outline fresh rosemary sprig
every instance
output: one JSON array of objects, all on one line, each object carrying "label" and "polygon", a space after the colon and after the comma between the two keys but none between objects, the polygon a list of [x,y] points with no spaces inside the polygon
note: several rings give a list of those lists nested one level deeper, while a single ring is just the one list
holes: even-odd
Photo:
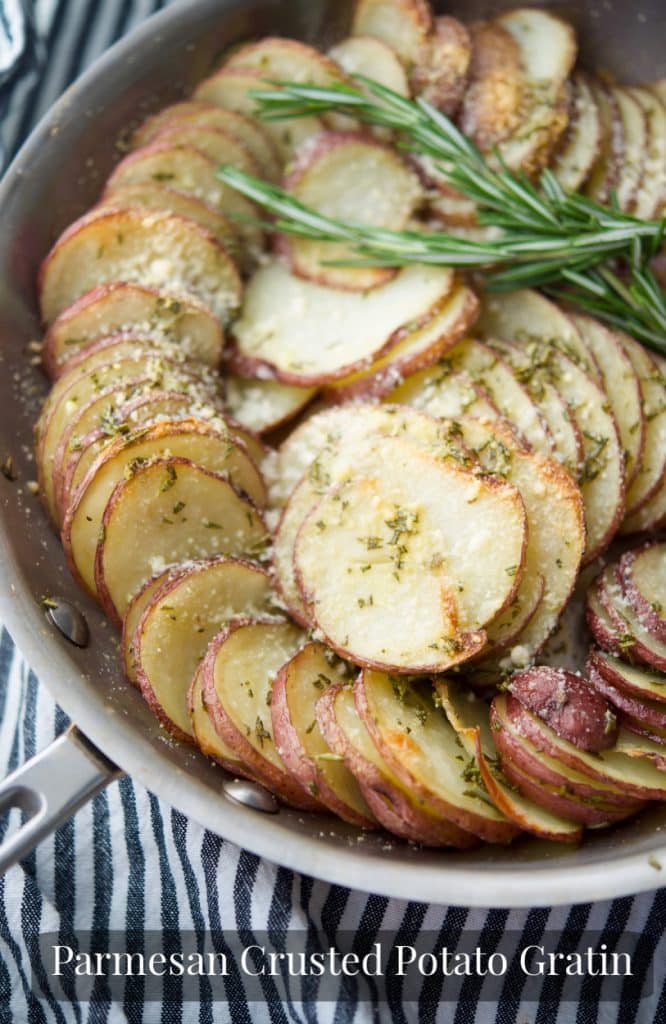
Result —
[{"label": "fresh rosemary sprig", "polygon": [[666,221],[643,221],[620,211],[616,204],[607,208],[581,195],[566,193],[550,170],[543,171],[537,187],[524,173],[510,171],[495,153],[489,162],[447,117],[423,99],[409,100],[370,79],[357,76],[365,91],[345,85],[322,87],[289,83],[253,92],[260,116],[267,121],[333,111],[348,114],[363,122],[388,127],[398,132],[398,146],[430,158],[443,178],[477,205],[479,223],[502,229],[497,240],[478,242],[440,231],[392,230],[338,221],[303,205],[286,191],[227,166],[218,172],[222,180],[274,215],[273,230],[315,240],[345,242],[359,254],[346,264],[399,266],[414,262],[491,270],[486,279],[488,288],[539,287],[560,300],[567,301],[628,332],[659,352],[666,353],[666,298],[648,264],[662,246]]}]

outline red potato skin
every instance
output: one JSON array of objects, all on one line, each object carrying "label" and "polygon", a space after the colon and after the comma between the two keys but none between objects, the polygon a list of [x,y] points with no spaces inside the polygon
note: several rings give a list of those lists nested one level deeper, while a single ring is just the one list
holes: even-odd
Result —
[{"label": "red potato skin", "polygon": [[274,737],[280,755],[290,773],[303,788],[306,793],[312,793],[314,786],[318,798],[327,808],[348,823],[368,829],[376,829],[377,822],[357,812],[334,792],[318,770],[316,762],[307,754],[293,725],[289,708],[287,686],[289,662],[279,672],[274,681],[272,688],[271,713]]},{"label": "red potato skin", "polygon": [[585,611],[587,625],[592,635],[601,648],[618,656],[622,654],[622,650],[618,643],[617,634],[599,599],[597,582],[589,588],[586,597],[586,604]]},{"label": "red potato skin", "polygon": [[[390,393],[402,379],[418,372],[434,364],[466,335],[477,318],[479,310],[479,301],[471,289],[467,294],[465,304],[456,323],[444,334],[434,341],[425,350],[401,357],[397,355],[395,360],[373,372],[371,368],[366,375],[345,385],[329,388],[325,393],[325,397],[331,397],[338,402],[380,398]],[[445,299],[441,304],[440,310],[447,304]]]},{"label": "red potato skin", "polygon": [[562,762],[562,770],[558,771],[545,763],[528,749],[514,732],[501,723],[493,706],[491,707],[490,720],[496,747],[503,761],[509,761],[528,778],[533,779],[536,783],[547,786],[564,787],[576,798],[584,801],[591,798],[610,806],[616,805],[623,809],[633,807],[637,802],[620,789],[601,789],[599,784],[590,779],[588,783],[572,780],[566,775],[566,766]]},{"label": "red potato skin", "polygon": [[517,813],[496,782],[484,755],[478,730],[476,730],[475,740],[477,761],[483,781],[491,798],[499,810],[503,813],[521,829],[538,837],[558,842],[577,843],[582,839],[582,827],[574,833],[562,834],[532,826],[523,816]]},{"label": "red potato skin", "polygon": [[653,702],[632,696],[615,686],[600,672],[596,669],[594,661],[588,658],[586,669],[592,685],[618,709],[631,716],[646,727],[652,727],[656,729],[666,729],[666,705],[654,705]]},{"label": "red potato skin", "polygon": [[[122,625],[120,647],[123,652],[130,652],[130,645],[134,646],[134,639],[138,632],[138,628],[142,621],[143,615],[138,622],[133,636],[129,637],[127,625],[128,617],[127,613],[135,602],[139,601],[146,589],[152,585],[159,576],[164,576],[163,584],[158,587],[153,596],[153,600],[158,599],[162,594],[167,586],[176,579],[180,579],[186,570],[179,570],[174,568],[166,570],[150,578],[137,593],[130,604],[124,617]],[[134,673],[134,678],[130,672],[129,656],[125,656],[124,660],[125,670],[125,677],[135,688],[140,689],[136,675],[136,666],[132,657],[132,666]]]},{"label": "red potato skin", "polygon": [[608,808],[596,806],[562,795],[533,780],[518,769],[511,760],[502,757],[502,769],[507,778],[527,797],[551,812],[588,827],[609,825],[622,820],[637,812],[640,807],[622,808]]},{"label": "red potato skin", "polygon": [[610,730],[606,726],[611,709],[605,697],[586,680],[562,669],[545,666],[538,666],[513,674],[508,688],[515,699],[541,718],[560,736],[586,751],[599,751],[610,748],[615,744],[617,736],[617,722]]},{"label": "red potato skin", "polygon": [[[595,585],[598,598],[619,637],[631,634],[631,624],[624,620],[616,607],[608,587],[611,578],[616,586],[621,590],[621,585],[617,566],[607,569],[598,579]],[[660,641],[655,640],[655,648],[649,647],[635,636],[633,642],[622,646],[620,650],[620,656],[632,658],[645,665],[653,667],[666,673],[666,654],[662,655],[656,648]],[[605,574],[610,571],[610,578]]]},{"label": "red potato skin", "polygon": [[[586,764],[569,751],[562,751],[550,742],[547,732],[548,727],[514,698],[508,694],[506,704],[508,722],[516,733],[523,736],[538,750],[543,752],[593,779],[604,782],[608,781],[603,773],[603,763],[600,762],[598,774]],[[629,783],[623,784],[628,800],[635,798],[639,800],[665,800],[666,796],[658,790]]]},{"label": "red potato skin", "polygon": [[621,713],[620,718],[621,724],[631,732],[638,736],[649,740],[656,744],[664,747],[664,753],[660,756],[656,755],[652,758],[662,770],[666,770],[666,736],[660,733],[650,726],[645,726],[636,720],[625,714]]},{"label": "red potato skin", "polygon": [[[258,781],[241,761],[231,761],[220,757],[212,748],[208,748],[197,735],[193,720],[194,712],[193,703],[195,688],[197,682],[200,676],[201,670],[201,665],[192,680],[188,692],[187,701],[189,713],[192,721],[196,744],[199,748],[204,756],[212,760],[230,774],[236,777],[242,777],[254,782]],[[203,700],[204,707],[208,708]]]},{"label": "red potato skin", "polygon": [[392,786],[375,765],[365,760],[347,741],[335,719],[335,699],[343,684],[335,684],[323,693],[316,705],[316,716],[319,727],[331,750],[343,758],[348,768],[356,778],[363,795],[372,812],[385,829],[400,838],[426,846],[438,847],[451,846],[460,849],[470,849],[478,845],[478,839],[470,833],[458,828],[450,821],[435,817],[424,810],[420,810],[407,796]]},{"label": "red potato skin", "polygon": [[512,822],[492,822],[469,811],[465,811],[450,804],[418,782],[393,753],[383,746],[378,728],[370,709],[363,683],[363,673],[361,673],[354,686],[354,695],[356,706],[360,716],[377,747],[391,769],[415,797],[426,802],[459,828],[469,831],[485,841],[493,843],[509,843],[515,838],[519,831]]},{"label": "red potato skin", "polygon": [[327,267],[322,267],[320,273],[300,261],[298,249],[287,235],[277,233],[274,237],[272,243],[273,251],[283,259],[289,266],[292,273],[297,277],[324,286],[333,287],[341,291],[367,291],[385,284],[397,275],[397,268],[387,267],[363,268],[363,276],[361,280],[353,284],[351,277],[346,281],[336,277],[335,284],[331,284],[331,278]]},{"label": "red potato skin", "polygon": [[586,670],[590,673],[594,671],[620,692],[640,701],[647,700],[663,704],[664,708],[664,714],[666,714],[666,685],[662,696],[658,696],[653,693],[647,693],[632,683],[611,665],[605,659],[599,651],[592,649],[588,656]]},{"label": "red potato skin", "polygon": [[[661,643],[666,643],[666,622],[640,592],[633,577],[632,568],[637,558],[644,552],[658,545],[650,542],[641,547],[625,553],[620,559],[618,571],[620,582],[624,595],[647,630]],[[666,590],[666,580],[664,586]]]},{"label": "red potato skin", "polygon": [[271,791],[284,803],[299,810],[320,812],[325,809],[321,803],[305,792],[301,786],[285,772],[281,771],[259,754],[238,730],[226,712],[216,692],[214,680],[214,666],[220,648],[231,633],[241,627],[261,620],[239,617],[232,620],[211,642],[201,666],[202,695],[212,722],[219,735],[237,754],[240,760],[261,784]]}]

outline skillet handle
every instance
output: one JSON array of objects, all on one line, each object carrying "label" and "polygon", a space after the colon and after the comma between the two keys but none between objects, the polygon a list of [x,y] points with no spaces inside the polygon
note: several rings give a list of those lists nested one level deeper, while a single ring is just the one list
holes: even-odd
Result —
[{"label": "skillet handle", "polygon": [[12,829],[8,837],[0,843],[0,874],[4,874],[8,869],[26,856],[45,838],[63,824],[85,803],[121,774],[120,770],[113,764],[75,727],[71,726],[68,730],[0,783],[0,815],[17,806],[24,812],[24,822],[16,829]]}]

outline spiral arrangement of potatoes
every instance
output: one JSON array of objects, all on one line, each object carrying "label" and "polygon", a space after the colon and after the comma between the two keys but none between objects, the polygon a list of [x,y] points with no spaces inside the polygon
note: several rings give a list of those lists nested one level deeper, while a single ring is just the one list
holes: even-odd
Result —
[{"label": "spiral arrangement of potatoes", "polygon": [[[40,493],[76,578],[122,631],[123,669],[172,738],[195,745],[227,771],[267,786],[290,808],[324,812],[425,845],[469,848],[481,841],[508,843],[524,832],[564,842],[579,841],[584,828],[611,825],[666,795],[666,547],[657,537],[666,520],[666,392],[663,361],[631,338],[525,290],[486,297],[447,267],[351,267],[345,245],[270,235],[255,205],[218,180],[216,167],[224,163],[285,187],[320,212],[393,229],[442,221],[455,232],[479,234],[474,208],[426,161],[406,158],[387,135],[332,114],[282,121],[257,121],[251,92],[267,78],[331,84],[360,71],[406,96],[423,95],[460,124],[482,149],[531,174],[549,164],[562,183],[647,218],[663,210],[665,114],[663,87],[621,88],[575,70],[576,42],[572,28],[546,12],[523,8],[471,26],[432,14],[424,0],[359,0],[350,35],[324,54],[298,41],[272,37],[234,48],[190,98],[160,111],[137,127],[95,206],[58,237],[39,274],[44,366],[53,383],[35,430]],[[583,673],[538,664],[585,567],[601,557],[616,535],[642,534],[641,543],[608,564],[587,594],[587,620],[596,643]]]}]

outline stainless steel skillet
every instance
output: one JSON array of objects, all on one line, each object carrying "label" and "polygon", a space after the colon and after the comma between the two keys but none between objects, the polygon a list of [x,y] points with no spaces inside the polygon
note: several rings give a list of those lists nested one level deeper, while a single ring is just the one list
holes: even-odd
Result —
[{"label": "stainless steel skillet", "polygon": [[[222,48],[236,39],[273,32],[325,43],[344,33],[350,4],[334,0],[190,0],[156,15],[105,55],[77,84],[70,88],[29,139],[0,185],[0,461],[11,454],[18,478],[12,483],[0,476],[0,615],[44,684],[77,726],[0,786],[0,808],[21,805],[30,820],[0,850],[0,867],[6,868],[122,770],[195,820],[258,854],[320,878],[396,897],[482,906],[528,906],[598,899],[654,888],[663,880],[654,863],[666,863],[666,811],[654,808],[621,828],[591,837],[575,852],[527,840],[508,850],[489,847],[471,854],[425,851],[369,835],[359,841],[356,831],[335,820],[283,810],[271,815],[238,803],[223,791],[224,774],[194,752],[169,742],[137,692],[122,682],[115,637],[97,608],[79,591],[67,573],[60,545],[26,484],[33,476],[32,427],[46,384],[39,370],[29,366],[28,341],[39,336],[34,289],[37,265],[60,230],[93,202],[117,152],[114,142],[132,121],[187,92],[211,67]],[[662,51],[664,13],[661,0],[644,0],[638,14],[632,2],[555,5],[579,27],[585,62],[611,70],[625,81],[639,81],[665,74]],[[92,638],[87,648],[75,648],[47,619],[40,601],[43,594],[58,595],[84,612]],[[462,1],[446,4],[446,10],[469,18],[515,4]]]}]

